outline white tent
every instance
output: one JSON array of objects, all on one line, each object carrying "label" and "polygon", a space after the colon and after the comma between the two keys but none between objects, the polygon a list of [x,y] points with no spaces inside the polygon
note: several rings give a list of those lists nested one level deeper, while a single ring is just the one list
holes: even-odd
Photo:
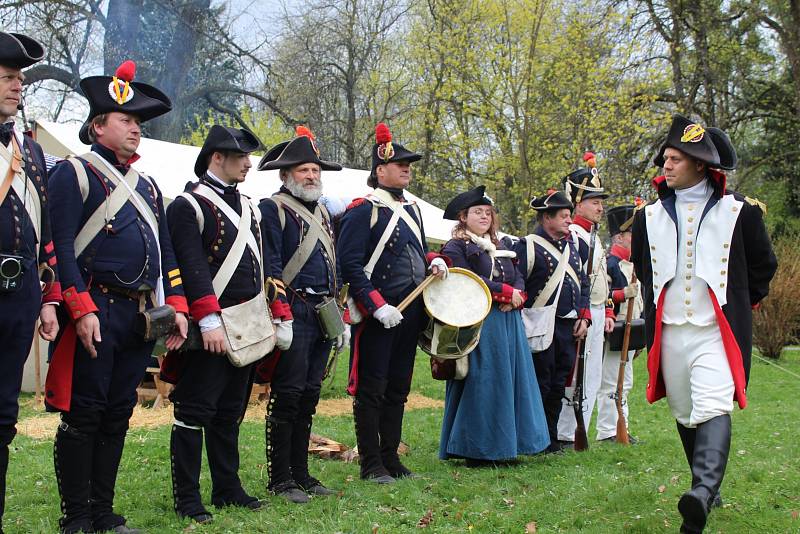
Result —
[{"label": "white tent", "polygon": [[[187,182],[198,180],[193,174],[194,164],[200,149],[196,147],[143,138],[138,150],[142,158],[133,165],[136,169],[153,177],[167,199],[173,199],[183,191]],[[46,152],[58,157],[86,152],[89,148],[78,139],[79,125],[36,121],[35,126],[35,136]],[[346,206],[355,198],[361,197],[370,191],[366,184],[369,171],[345,168],[339,172],[327,171],[323,173],[323,190],[325,197],[338,200]],[[453,221],[443,220],[443,210],[407,192],[408,198],[415,200],[421,208],[426,235],[429,241],[442,243],[450,239]],[[253,167],[246,180],[240,187],[243,193],[256,200],[270,196],[280,188],[280,182],[277,171],[256,172],[259,157],[252,156]]]}]

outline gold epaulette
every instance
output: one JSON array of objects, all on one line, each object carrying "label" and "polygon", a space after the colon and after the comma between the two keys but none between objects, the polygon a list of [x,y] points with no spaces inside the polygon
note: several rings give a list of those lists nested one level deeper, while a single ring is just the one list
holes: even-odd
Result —
[{"label": "gold epaulette", "polygon": [[767,213],[767,208],[766,204],[762,202],[757,199],[745,196],[745,201],[751,205],[758,207],[762,212],[765,216]]}]

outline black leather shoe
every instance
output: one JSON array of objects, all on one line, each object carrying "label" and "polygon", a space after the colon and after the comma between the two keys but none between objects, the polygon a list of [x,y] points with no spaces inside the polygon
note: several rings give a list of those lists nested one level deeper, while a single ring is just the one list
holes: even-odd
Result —
[{"label": "black leather shoe", "polygon": [[238,506],[240,506],[249,510],[256,511],[266,509],[269,503],[265,500],[254,499],[247,502]]},{"label": "black leather shoe", "polygon": [[111,529],[111,532],[118,534],[142,534],[143,531],[139,529],[129,527],[125,524],[121,524]]},{"label": "black leather shoe", "polygon": [[362,479],[377,484],[392,484],[396,483],[396,479],[391,476],[387,474],[376,474],[372,475],[368,475]]},{"label": "black leather shoe", "polygon": [[305,489],[306,493],[313,496],[326,496],[333,495],[337,493],[321,484],[322,483],[317,483]]},{"label": "black leather shoe", "polygon": [[210,523],[213,519],[212,514],[207,512],[202,512],[189,517],[194,522],[200,524],[205,524]]},{"label": "black leather shoe", "polygon": [[277,485],[271,489],[272,493],[277,496],[281,497],[292,503],[301,504],[308,503],[310,499],[308,495],[293,481],[288,481]]},{"label": "black leather shoe", "polygon": [[719,491],[714,497],[710,505],[711,508],[722,508],[724,504]]}]

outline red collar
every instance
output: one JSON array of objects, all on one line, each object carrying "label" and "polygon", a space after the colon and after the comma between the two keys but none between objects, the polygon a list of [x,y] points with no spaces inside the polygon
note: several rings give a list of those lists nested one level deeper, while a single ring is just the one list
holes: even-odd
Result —
[{"label": "red collar", "polygon": [[[727,178],[724,173],[716,169],[708,169],[708,178],[714,190],[714,195],[720,198],[726,194],[726,186]],[[665,176],[661,175],[653,179],[651,183],[658,193],[659,198],[663,199],[670,196],[674,195],[674,191],[667,186]]]},{"label": "red collar", "polygon": [[617,244],[613,244],[610,250],[610,254],[615,256],[623,260],[628,261],[630,258],[631,250],[627,248],[621,246]]},{"label": "red collar", "polygon": [[594,223],[583,217],[577,214],[573,219],[573,223],[578,225],[588,232],[590,232],[594,224]]}]

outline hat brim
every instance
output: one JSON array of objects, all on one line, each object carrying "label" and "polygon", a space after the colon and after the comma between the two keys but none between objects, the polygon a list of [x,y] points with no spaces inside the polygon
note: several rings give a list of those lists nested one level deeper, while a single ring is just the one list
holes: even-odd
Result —
[{"label": "hat brim", "polygon": [[16,44],[18,48],[16,55],[9,57],[5,57],[0,60],[0,64],[4,65],[11,68],[22,69],[26,68],[40,61],[44,58],[44,48],[39,42],[25,35],[11,32],[0,32],[5,34],[4,41],[11,39],[12,45]]},{"label": "hat brim", "polygon": [[276,160],[265,162],[262,166],[260,163],[258,170],[263,171],[284,169],[307,163],[313,163],[320,166],[321,170],[334,171],[341,171],[343,167],[339,164],[322,160],[307,160],[294,160],[290,161],[286,160]]}]

